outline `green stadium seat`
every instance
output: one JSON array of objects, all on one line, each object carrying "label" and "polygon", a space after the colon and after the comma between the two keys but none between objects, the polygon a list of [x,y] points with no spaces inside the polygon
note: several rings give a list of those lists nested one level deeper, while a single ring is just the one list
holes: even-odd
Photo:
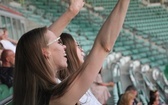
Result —
[{"label": "green stadium seat", "polygon": [[0,84],[0,101],[6,98],[10,95],[9,92],[9,91],[8,87],[4,84]]},{"label": "green stadium seat", "polygon": [[131,51],[124,51],[121,53],[125,56],[131,55]]},{"label": "green stadium seat", "polygon": [[141,63],[144,64],[145,64],[150,62],[150,60],[146,58],[144,58],[140,59]]},{"label": "green stadium seat", "polygon": [[9,94],[12,95],[13,93],[13,87],[10,87],[9,90]]}]

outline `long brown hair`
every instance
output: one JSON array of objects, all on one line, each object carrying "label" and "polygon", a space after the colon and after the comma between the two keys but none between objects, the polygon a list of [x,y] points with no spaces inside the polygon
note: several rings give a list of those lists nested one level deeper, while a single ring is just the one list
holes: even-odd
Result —
[{"label": "long brown hair", "polygon": [[[62,97],[68,90],[73,84],[73,82],[76,78],[83,71],[79,71],[75,73],[69,78],[64,81],[58,85],[57,85],[54,75],[55,77],[55,71],[50,68],[51,64],[47,61],[45,56],[43,55],[42,50],[43,48],[47,48],[48,40],[46,36],[47,28],[45,27],[41,27],[43,28],[37,28],[30,31],[24,34],[20,39],[17,45],[16,51],[15,60],[14,81],[14,88],[13,101],[13,105],[48,105],[51,98],[52,96],[52,99],[56,99]],[[82,66],[85,67],[87,66]]]},{"label": "long brown hair", "polygon": [[[57,78],[61,79],[59,80],[64,80],[62,85],[62,82],[61,85],[55,89],[54,94],[56,93],[61,95],[54,98],[58,98],[64,94],[73,83],[73,79],[74,81],[78,75],[82,74],[83,71],[81,69],[86,67],[87,63],[86,65],[82,65],[82,63],[79,59],[77,54],[77,50],[76,46],[77,46],[75,41],[71,35],[67,33],[62,33],[61,36],[60,36],[63,43],[66,47],[67,60],[68,66],[67,68],[63,70],[59,70],[57,73]],[[62,88],[63,91],[63,89],[65,90],[61,93],[61,89],[59,92],[58,89],[61,88]],[[74,105],[80,105],[80,103],[78,102]],[[64,89],[63,87],[64,85]]]},{"label": "long brown hair", "polygon": [[53,78],[53,72],[50,68],[49,65],[46,60],[42,53],[42,48],[47,47],[47,43],[48,43],[47,39],[45,36],[47,29],[48,28],[44,27],[42,28],[38,28],[28,32],[23,35],[20,39],[17,45],[16,52],[15,61],[14,80],[14,88],[13,101],[13,105],[47,105],[49,102],[50,97],[52,92],[52,90],[56,84],[54,79]]},{"label": "long brown hair", "polygon": [[72,36],[70,34],[66,33],[62,33],[60,37],[61,37],[63,43],[66,47],[67,60],[68,66],[66,69],[58,71],[57,74],[58,78],[62,80],[66,79],[68,77],[72,74],[76,72],[75,71],[79,69],[82,64],[79,59],[77,54],[76,43]]}]

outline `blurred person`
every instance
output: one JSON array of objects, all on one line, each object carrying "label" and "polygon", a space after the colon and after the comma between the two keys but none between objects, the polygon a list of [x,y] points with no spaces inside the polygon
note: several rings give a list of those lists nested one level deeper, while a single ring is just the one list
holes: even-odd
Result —
[{"label": "blurred person", "polygon": [[[132,104],[133,105],[141,104],[139,103],[138,102],[136,99],[138,92],[135,86],[131,85],[130,85],[126,88],[125,92],[129,92],[132,93],[133,98],[134,96],[134,100]],[[121,94],[118,101],[117,105],[119,105],[119,102],[122,100],[120,100],[123,94]]]},{"label": "blurred person", "polygon": [[15,54],[12,50],[8,50],[4,49],[2,52],[1,56],[2,66],[0,68],[0,79],[2,83],[8,85],[6,86],[11,87],[13,84],[13,73],[15,62]]},{"label": "blurred person", "polygon": [[127,91],[131,92],[134,97],[134,103],[137,104],[138,103],[136,99],[136,98],[138,94],[138,92],[135,86],[131,85],[129,85],[126,89],[126,93]]},{"label": "blurred person", "polygon": [[[79,69],[84,61],[84,57],[85,55],[83,50],[80,46],[71,35],[66,33],[62,33],[60,37],[61,37],[63,43],[66,47],[66,54],[68,66],[66,69],[58,71],[57,73],[57,77],[62,81],[67,78],[78,70],[79,70]],[[89,88],[86,93],[81,97],[79,101],[81,105],[101,105],[100,103],[92,93]]]},{"label": "blurred person", "polygon": [[107,104],[107,100],[111,97],[111,95],[107,87],[113,87],[114,85],[114,83],[113,82],[109,82],[107,83],[103,82],[102,78],[101,73],[102,68],[101,68],[96,78],[91,86],[91,90],[92,92],[99,101],[101,104],[106,105]]},{"label": "blurred person", "polygon": [[[1,57],[2,52],[4,49],[1,43],[0,44],[0,55]],[[2,67],[2,62],[0,57],[0,67],[1,65]]]},{"label": "blurred person", "polygon": [[124,93],[121,97],[120,101],[118,105],[133,105],[134,99],[134,95],[129,91],[128,91]]},{"label": "blurred person", "polygon": [[159,97],[159,93],[158,90],[150,90],[149,95],[150,96],[154,96]]},{"label": "blurred person", "polygon": [[80,98],[84,95],[96,77],[102,65],[105,58],[109,53],[113,47],[116,40],[122,27],[126,14],[130,1],[131,0],[119,0],[110,15],[106,20],[99,32],[95,41],[93,47],[91,51],[82,65],[78,70],[66,79],[59,83],[56,82],[56,75],[57,71],[67,68],[67,60],[65,50],[66,46],[62,44],[59,36],[67,25],[80,11],[84,4],[83,0],[70,0],[70,5],[65,13],[59,18],[48,28],[45,27],[41,28],[37,28],[30,31],[24,34],[19,40],[16,51],[15,63],[14,84],[13,105],[74,105],[78,103]]},{"label": "blurred person", "polygon": [[4,49],[9,49],[13,51],[15,54],[16,49],[17,41],[12,39],[8,37],[8,32],[6,28],[0,28],[0,42]]},{"label": "blurred person", "polygon": [[160,105],[159,102],[159,97],[155,95],[151,96],[150,96],[149,102],[148,105]]},{"label": "blurred person", "polygon": [[[159,91],[158,90],[150,90],[150,92],[149,92],[149,98],[151,100],[151,102],[149,102],[150,104],[153,103],[153,101],[157,101],[157,99],[156,98],[160,99]],[[159,104],[158,105],[162,105],[161,101],[159,100]],[[155,97],[157,97],[155,98]]]}]

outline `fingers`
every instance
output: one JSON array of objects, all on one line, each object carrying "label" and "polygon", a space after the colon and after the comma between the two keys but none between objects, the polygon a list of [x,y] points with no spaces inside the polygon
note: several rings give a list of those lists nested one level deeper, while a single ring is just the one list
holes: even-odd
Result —
[{"label": "fingers", "polygon": [[69,9],[74,15],[77,15],[79,12],[83,7],[85,3],[83,0],[70,0],[70,4]]},{"label": "fingers", "polygon": [[71,0],[69,1],[71,6],[71,4],[77,4],[79,5],[80,4],[83,6],[85,4],[85,0]]}]

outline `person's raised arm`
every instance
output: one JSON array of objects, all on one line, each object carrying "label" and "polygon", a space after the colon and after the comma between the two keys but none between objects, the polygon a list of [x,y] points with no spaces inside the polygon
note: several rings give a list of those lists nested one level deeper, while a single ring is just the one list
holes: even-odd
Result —
[{"label": "person's raised arm", "polygon": [[84,4],[83,0],[70,0],[70,5],[65,13],[58,18],[52,25],[47,28],[52,31],[56,36],[60,36],[64,29],[69,23],[79,12],[82,8]]},{"label": "person's raised arm", "polygon": [[92,49],[88,57],[84,63],[84,67],[87,63],[88,67],[84,69],[90,69],[89,71],[85,70],[88,75],[91,74],[89,77],[92,81],[97,75],[97,74],[102,66],[103,62],[105,58],[111,50],[112,49],[119,34],[123,24],[126,14],[129,4],[130,0],[118,0],[118,2],[113,10],[103,25],[99,32]]},{"label": "person's raised arm", "polygon": [[66,96],[65,96],[67,100],[71,98],[68,96],[72,93],[74,97],[74,101],[76,98],[76,101],[84,94],[93,82],[93,81],[96,77],[99,71],[102,66],[104,60],[113,47],[116,40],[119,34],[123,24],[126,14],[129,4],[130,0],[118,0],[118,2],[115,7],[103,25],[99,32],[92,49],[90,53],[83,64],[79,74],[74,82],[71,89],[67,92]]}]

